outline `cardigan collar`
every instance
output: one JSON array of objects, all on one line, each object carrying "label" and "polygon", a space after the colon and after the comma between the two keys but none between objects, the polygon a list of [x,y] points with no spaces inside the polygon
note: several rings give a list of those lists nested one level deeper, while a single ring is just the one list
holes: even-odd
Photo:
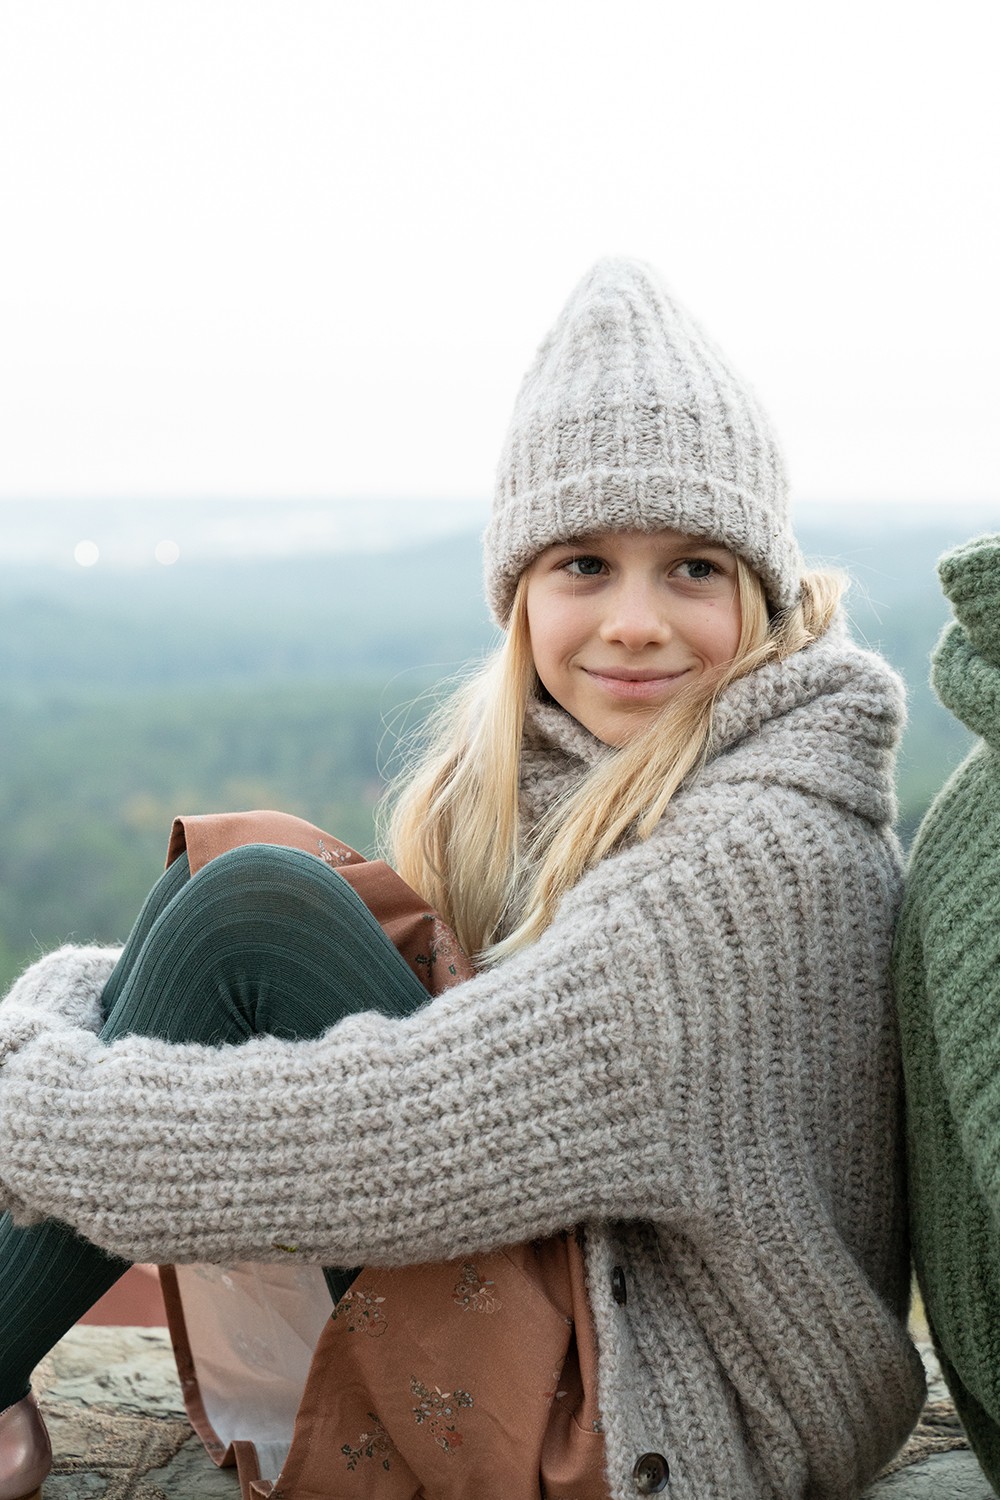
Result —
[{"label": "cardigan collar", "polygon": [[952,622],[945,630],[935,649],[932,661],[932,682],[938,697],[971,731],[1000,749],[1000,666],[978,652],[964,627],[959,622]]},{"label": "cardigan collar", "polygon": [[933,654],[932,681],[939,698],[966,726],[995,746],[1000,748],[1000,533],[976,538],[944,556],[937,565],[943,586],[957,617],[946,629]]}]

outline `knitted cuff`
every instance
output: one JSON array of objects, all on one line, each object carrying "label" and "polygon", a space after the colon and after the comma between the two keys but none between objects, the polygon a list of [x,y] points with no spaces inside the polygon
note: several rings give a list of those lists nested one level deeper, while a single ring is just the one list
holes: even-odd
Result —
[{"label": "knitted cuff", "polygon": [[0,1003],[0,1068],[12,1053],[46,1031],[78,1028],[96,1032],[104,1022],[101,996],[121,952],[120,948],[67,945],[39,959],[20,976]]},{"label": "knitted cuff", "polygon": [[3,1180],[0,1178],[0,1212],[9,1213],[15,1226],[19,1228],[28,1228],[45,1221],[48,1215],[24,1203],[10,1192]]},{"label": "knitted cuff", "polygon": [[[78,1028],[96,1032],[104,1022],[101,995],[121,952],[120,948],[67,945],[39,959],[20,976],[0,1003],[0,1071],[11,1054],[47,1032]],[[46,1215],[13,1195],[0,1176],[0,1212],[9,1211],[17,1225],[28,1226],[42,1221]],[[3,1092],[0,1086],[0,1104]]]}]

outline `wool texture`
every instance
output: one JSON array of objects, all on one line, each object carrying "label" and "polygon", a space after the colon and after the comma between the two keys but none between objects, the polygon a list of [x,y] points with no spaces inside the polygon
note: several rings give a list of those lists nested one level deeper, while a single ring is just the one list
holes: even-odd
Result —
[{"label": "wool texture", "polygon": [[44,956],[18,979],[4,998],[3,1023],[0,1033],[0,1068],[8,1054],[35,1035],[61,1028],[82,1028],[96,1033],[103,1023],[101,996],[121,950],[108,947],[67,945]]},{"label": "wool texture", "polygon": [[499,462],[492,518],[485,537],[485,590],[495,617],[505,625],[522,570],[549,545],[606,530],[675,530],[722,543],[747,561],[762,580],[773,608],[791,607],[799,597],[802,560],[790,526],[787,480],[777,439],[757,398],[649,266],[627,258],[600,260],[575,289],[524,378]]},{"label": "wool texture", "polygon": [[957,616],[944,632],[933,659],[933,683],[942,702],[982,739],[937,796],[921,827],[910,863],[894,961],[905,1070],[914,1258],[926,1312],[950,1389],[976,1454],[994,1489],[1000,1492],[1000,534],[977,539],[946,555],[939,564],[940,578]]},{"label": "wool texture", "polygon": [[[663,1454],[676,1500],[854,1500],[905,1438],[923,1401],[922,1367],[904,1329],[909,1279],[901,1142],[899,1060],[887,970],[900,881],[891,774],[903,705],[892,671],[836,632],[730,686],[720,698],[709,760],[677,793],[653,835],[608,857],[565,897],[551,926],[536,943],[400,1020],[357,1014],[314,1041],[255,1040],[238,1047],[173,1046],[134,1035],[105,1046],[87,1030],[53,1030],[12,1049],[0,1074],[0,1206],[61,1217],[104,1248],[134,1260],[240,1262],[297,1256],[324,1264],[405,1264],[465,1257],[582,1225],[599,1351],[599,1389],[612,1500],[633,1500],[638,1456]],[[523,752],[525,812],[533,818],[609,751],[555,706],[533,712]]]}]

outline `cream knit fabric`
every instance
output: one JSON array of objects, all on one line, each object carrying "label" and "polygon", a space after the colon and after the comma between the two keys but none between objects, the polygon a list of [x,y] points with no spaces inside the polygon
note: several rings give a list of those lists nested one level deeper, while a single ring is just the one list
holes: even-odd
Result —
[{"label": "cream knit fabric", "polygon": [[[600,1392],[613,1500],[632,1500],[638,1455],[664,1454],[674,1500],[840,1500],[856,1497],[905,1436],[920,1409],[923,1377],[902,1323],[909,1276],[900,1170],[899,1068],[886,968],[900,879],[890,775],[902,708],[897,680],[879,660],[833,636],[730,687],[720,704],[714,753],[698,777],[676,795],[654,836],[607,859],[572,891],[538,944],[397,1022],[369,1014],[347,1019],[318,1041],[264,1040],[217,1050],[130,1037],[105,1047],[86,1029],[55,1029],[12,1050],[0,1072],[0,1203],[65,1219],[103,1247],[134,1260],[268,1260],[296,1253],[324,1264],[405,1263],[465,1256],[582,1223],[600,1355]],[[537,810],[606,750],[555,708],[536,713],[523,756],[525,805]]]},{"label": "cream knit fabric", "polygon": [[493,514],[485,539],[486,594],[497,619],[505,624],[521,570],[549,544],[606,529],[674,529],[723,542],[757,571],[775,608],[796,603],[803,563],[789,525],[787,484],[777,440],[758,401],[650,267],[629,259],[606,259],[597,263],[574,291],[523,380],[499,465]]},{"label": "cream knit fabric", "polygon": [[67,946],[43,956],[18,979],[3,1001],[3,1023],[0,1027],[0,1068],[8,1055],[34,1036],[51,1030],[81,1028],[96,1032],[103,1023],[101,996],[121,949],[116,948]]}]

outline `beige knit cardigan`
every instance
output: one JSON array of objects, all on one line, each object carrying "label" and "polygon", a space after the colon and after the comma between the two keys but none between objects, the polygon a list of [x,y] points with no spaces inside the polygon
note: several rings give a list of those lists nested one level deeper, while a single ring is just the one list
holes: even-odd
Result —
[{"label": "beige knit cardigan", "polygon": [[[903,1327],[909,1283],[901,1168],[899,1065],[886,973],[900,878],[890,771],[903,711],[899,683],[884,663],[836,634],[730,687],[719,707],[711,759],[675,797],[653,836],[606,859],[567,895],[552,926],[532,948],[438,997],[406,1021],[358,1014],[315,1041],[256,1040],[238,1047],[177,1046],[133,1036],[105,1047],[81,1022],[81,993],[101,966],[93,951],[64,950],[35,992],[47,1010],[32,1026],[28,990],[0,1008],[0,1199],[23,1221],[55,1215],[113,1253],[139,1261],[277,1260],[289,1252],[326,1264],[400,1264],[471,1255],[582,1223],[599,1350],[599,1387],[613,1500],[643,1492],[633,1471],[641,1454],[663,1455],[674,1500],[844,1500],[857,1496],[906,1436],[922,1403],[922,1370]],[[532,819],[607,750],[555,707],[535,713],[524,752],[524,813]],[[59,1020],[60,995],[78,1012]]]}]

